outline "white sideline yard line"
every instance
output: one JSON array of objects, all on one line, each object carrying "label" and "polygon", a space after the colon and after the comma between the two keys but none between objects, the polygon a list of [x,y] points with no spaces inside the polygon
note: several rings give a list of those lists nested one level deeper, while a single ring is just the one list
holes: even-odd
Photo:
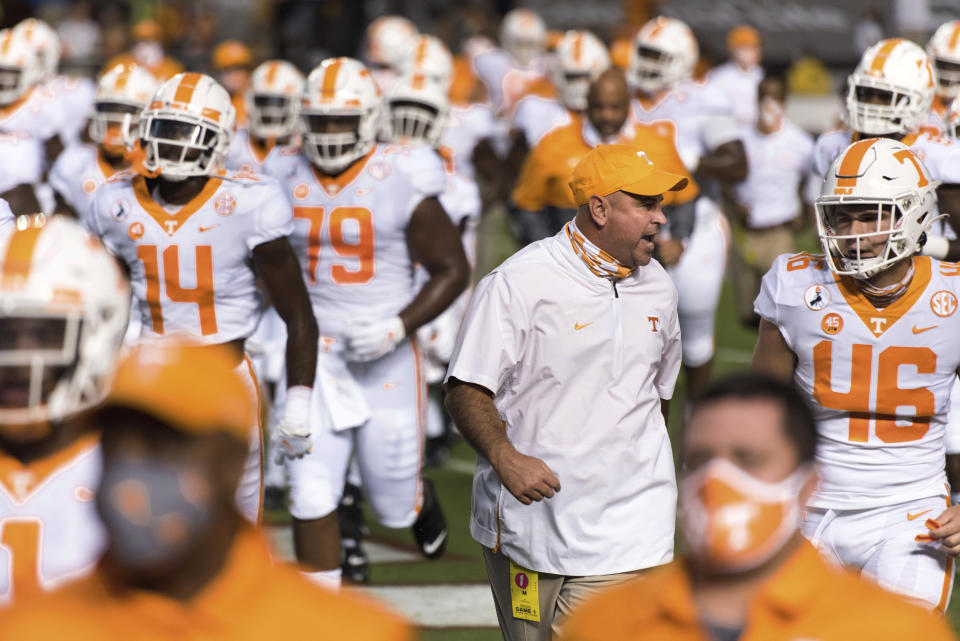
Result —
[{"label": "white sideline yard line", "polygon": [[752,351],[732,348],[718,348],[716,351],[716,359],[729,363],[742,364],[749,364],[752,359]]},{"label": "white sideline yard line", "polygon": [[419,626],[440,628],[449,627],[498,627],[495,606],[489,584],[446,584],[387,586],[366,586],[354,589],[387,603]]},{"label": "white sideline yard line", "polygon": [[444,468],[460,474],[470,475],[471,477],[474,473],[475,467],[475,462],[471,461],[466,461],[461,459],[449,458],[443,465]]},{"label": "white sideline yard line", "polygon": [[[363,547],[367,553],[371,563],[388,563],[421,561],[422,557],[408,551],[371,541],[364,541]],[[289,526],[274,526],[264,528],[268,534],[276,554],[284,562],[294,562],[294,554],[292,530]]]}]

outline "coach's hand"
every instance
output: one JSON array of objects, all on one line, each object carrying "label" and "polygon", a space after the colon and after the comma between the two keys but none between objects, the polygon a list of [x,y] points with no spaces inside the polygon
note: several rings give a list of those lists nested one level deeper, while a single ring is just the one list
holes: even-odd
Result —
[{"label": "coach's hand", "polygon": [[538,458],[525,455],[519,452],[508,443],[502,446],[491,459],[491,463],[503,484],[517,500],[526,505],[546,498],[550,498],[561,489],[560,482],[545,462]]},{"label": "coach's hand", "polygon": [[939,540],[940,544],[949,555],[955,557],[960,556],[960,505],[955,505],[948,508],[935,519],[936,523],[941,527],[930,530],[930,534],[935,540]]}]

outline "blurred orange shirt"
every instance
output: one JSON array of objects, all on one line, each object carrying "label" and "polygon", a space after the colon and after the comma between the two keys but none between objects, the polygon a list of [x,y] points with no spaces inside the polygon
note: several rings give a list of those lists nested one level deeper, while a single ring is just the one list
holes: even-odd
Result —
[{"label": "blurred orange shirt", "polygon": [[[569,124],[555,129],[545,135],[527,155],[512,193],[512,200],[519,209],[537,212],[547,206],[560,208],[575,209],[576,205],[568,183],[577,164],[592,148],[583,137],[583,116],[575,115]],[[644,151],[647,157],[661,170],[688,177],[688,185],[680,191],[664,193],[663,204],[668,206],[686,203],[698,195],[699,189],[680,158],[674,143],[674,131],[672,123],[665,121],[648,124],[634,124],[631,134],[616,142],[623,144],[631,144]]]},{"label": "blurred orange shirt", "polygon": [[[813,546],[803,540],[799,548],[753,598],[748,609],[749,614],[739,641],[790,641],[804,639],[820,641],[898,641],[909,639],[928,641],[946,641],[955,639],[942,618],[846,571],[834,568],[821,559]],[[619,640],[670,641],[710,641],[693,600],[688,577],[682,563],[675,562],[613,588],[585,603],[565,621],[558,641]]]},{"label": "blurred orange shirt", "polygon": [[22,602],[0,613],[0,628],[4,641],[26,640],[35,641],[129,641],[246,641],[320,639],[349,639],[353,641],[407,641],[413,638],[413,630],[397,616],[362,596],[344,592],[336,593],[308,583],[294,568],[272,564],[261,536],[251,529],[245,529],[235,539],[227,562],[217,577],[199,593],[187,601],[180,601],[147,591],[117,590],[100,569],[90,577],[71,584],[59,591]]}]

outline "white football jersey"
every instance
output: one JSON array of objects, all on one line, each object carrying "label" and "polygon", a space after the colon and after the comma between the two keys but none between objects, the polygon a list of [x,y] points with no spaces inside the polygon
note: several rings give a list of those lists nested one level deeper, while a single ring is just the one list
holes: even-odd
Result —
[{"label": "white football jersey", "polygon": [[782,336],[797,358],[794,382],[812,402],[820,436],[817,454],[820,483],[811,505],[818,508],[861,509],[944,494],[944,434],[951,389],[960,366],[960,321],[957,298],[960,293],[960,264],[915,256],[915,272],[906,294],[885,309],[877,311],[849,278],[838,278],[827,268],[823,254],[781,255],[764,278],[754,309],[763,318],[779,327]]},{"label": "white football jersey", "polygon": [[51,110],[57,119],[56,124],[56,131],[60,136],[64,145],[79,141],[93,111],[96,92],[96,85],[91,79],[66,76],[56,76],[44,86],[52,93]]},{"label": "white football jersey", "polygon": [[265,153],[251,142],[249,130],[242,127],[235,132],[226,161],[226,166],[228,170],[261,174],[266,173],[264,169],[268,159],[273,155],[278,154],[282,151],[289,153],[296,153],[291,147],[276,145]]},{"label": "white football jersey", "polygon": [[702,156],[720,145],[737,139],[739,132],[736,124],[731,115],[731,108],[721,94],[701,84],[690,82],[682,82],[652,103],[646,104],[636,97],[631,100],[631,117],[637,122],[647,124],[660,120],[668,120],[674,124],[676,132],[676,147],[681,158],[691,172],[695,171]]},{"label": "white football jersey", "polygon": [[470,179],[474,178],[473,152],[478,142],[486,138],[492,138],[496,132],[495,123],[492,110],[488,105],[480,104],[473,104],[466,106],[452,105],[442,137],[442,145],[453,150],[456,172]]},{"label": "white football jersey", "polygon": [[15,222],[15,217],[7,201],[1,198],[0,199],[0,234],[13,226]]},{"label": "white football jersey", "polygon": [[[746,180],[735,185],[734,189],[738,202],[747,209],[749,225],[754,228],[763,228],[784,223],[793,219],[801,212],[800,189],[803,180],[815,183],[814,188],[819,192],[820,182],[813,178],[813,140],[809,135],[791,122],[785,120],[779,130],[765,135],[758,131],[755,125],[744,126],[741,130],[740,139],[744,145],[749,171]],[[812,188],[808,186],[803,195],[811,205],[815,198],[810,198]]]},{"label": "white football jersey", "polygon": [[558,127],[566,125],[572,122],[571,114],[559,101],[534,95],[523,97],[518,103],[511,122],[511,127],[524,132],[528,146],[532,148],[548,133]]},{"label": "white football jersey", "polygon": [[51,590],[62,583],[82,576],[92,569],[106,546],[106,534],[95,511],[94,496],[101,474],[100,450],[97,437],[85,437],[56,454],[25,465],[11,457],[0,454],[0,606],[41,590]]},{"label": "white football jersey", "polygon": [[528,67],[520,67],[507,52],[501,49],[490,49],[479,54],[472,60],[476,75],[486,85],[491,104],[495,113],[499,115],[509,114],[521,98],[529,94],[531,87],[545,81],[547,72],[545,61],[542,57],[535,61]]},{"label": "white football jersey", "polygon": [[444,171],[439,155],[427,146],[377,146],[366,157],[356,162],[338,177],[331,178],[318,173],[305,156],[277,156],[268,166],[268,172],[284,182],[293,205],[294,229],[290,241],[305,271],[305,280],[318,321],[325,336],[336,336],[352,319],[387,318],[396,315],[412,300],[416,292],[413,261],[406,241],[406,230],[415,209],[424,198],[441,195],[445,187]]},{"label": "white football jersey", "polygon": [[41,142],[25,132],[8,133],[0,131],[0,194],[5,192],[21,184],[36,185],[42,181],[43,171],[44,150]]},{"label": "white football jersey", "polygon": [[24,132],[40,141],[45,141],[58,134],[62,117],[57,113],[56,94],[49,86],[38,86],[33,88],[19,100],[9,105],[0,108],[0,132]]},{"label": "white football jersey", "polygon": [[103,158],[97,146],[93,144],[77,142],[66,147],[57,158],[48,174],[48,184],[63,197],[66,202],[77,214],[78,218],[89,230],[90,226],[89,217],[95,191],[116,173],[113,169]]},{"label": "white football jersey", "polygon": [[[960,142],[948,137],[935,134],[928,131],[922,131],[905,136],[901,142],[910,148],[924,164],[933,178],[941,181],[945,185],[960,184]],[[846,148],[855,141],[853,133],[848,128],[822,133],[816,140],[814,152],[814,168],[821,181],[835,158]],[[937,221],[931,231],[931,235],[942,236],[952,239],[956,236],[945,220]],[[935,208],[934,213],[940,212]]]},{"label": "white football jersey", "polygon": [[722,95],[724,100],[731,106],[732,114],[738,125],[751,125],[755,123],[758,109],[757,90],[759,83],[763,77],[763,69],[758,65],[745,71],[733,61],[728,61],[711,70],[706,80],[706,91],[715,92]]},{"label": "white football jersey", "polygon": [[93,231],[102,238],[107,248],[128,266],[133,293],[140,311],[144,335],[154,336],[172,332],[189,333],[210,344],[227,342],[248,337],[256,329],[263,304],[252,265],[252,251],[257,246],[288,235],[293,231],[291,207],[280,185],[272,178],[247,174],[210,178],[202,192],[187,204],[171,212],[160,205],[143,177],[125,173],[112,178],[95,192],[91,218]]}]

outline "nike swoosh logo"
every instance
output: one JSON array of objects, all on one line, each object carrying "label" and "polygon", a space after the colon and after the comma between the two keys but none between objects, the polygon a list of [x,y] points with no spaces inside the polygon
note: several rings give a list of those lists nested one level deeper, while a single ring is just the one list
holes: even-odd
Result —
[{"label": "nike swoosh logo", "polygon": [[582,324],[576,323],[575,322],[574,328],[575,330],[579,330],[584,328],[592,324],[594,322],[593,321]]},{"label": "nike swoosh logo", "polygon": [[929,509],[919,513],[913,514],[907,513],[907,518],[910,522],[929,512],[931,511]]},{"label": "nike swoosh logo", "polygon": [[936,325],[922,328],[918,328],[915,324],[912,329],[912,333],[916,335],[935,328],[938,326]]},{"label": "nike swoosh logo", "polygon": [[445,529],[434,541],[427,543],[426,541],[422,546],[423,551],[427,556],[434,554],[438,550],[445,540],[447,536],[447,532]]},{"label": "nike swoosh logo", "polygon": [[216,225],[206,226],[199,226],[198,229],[201,233],[211,230],[219,226],[219,224],[214,224]]}]

